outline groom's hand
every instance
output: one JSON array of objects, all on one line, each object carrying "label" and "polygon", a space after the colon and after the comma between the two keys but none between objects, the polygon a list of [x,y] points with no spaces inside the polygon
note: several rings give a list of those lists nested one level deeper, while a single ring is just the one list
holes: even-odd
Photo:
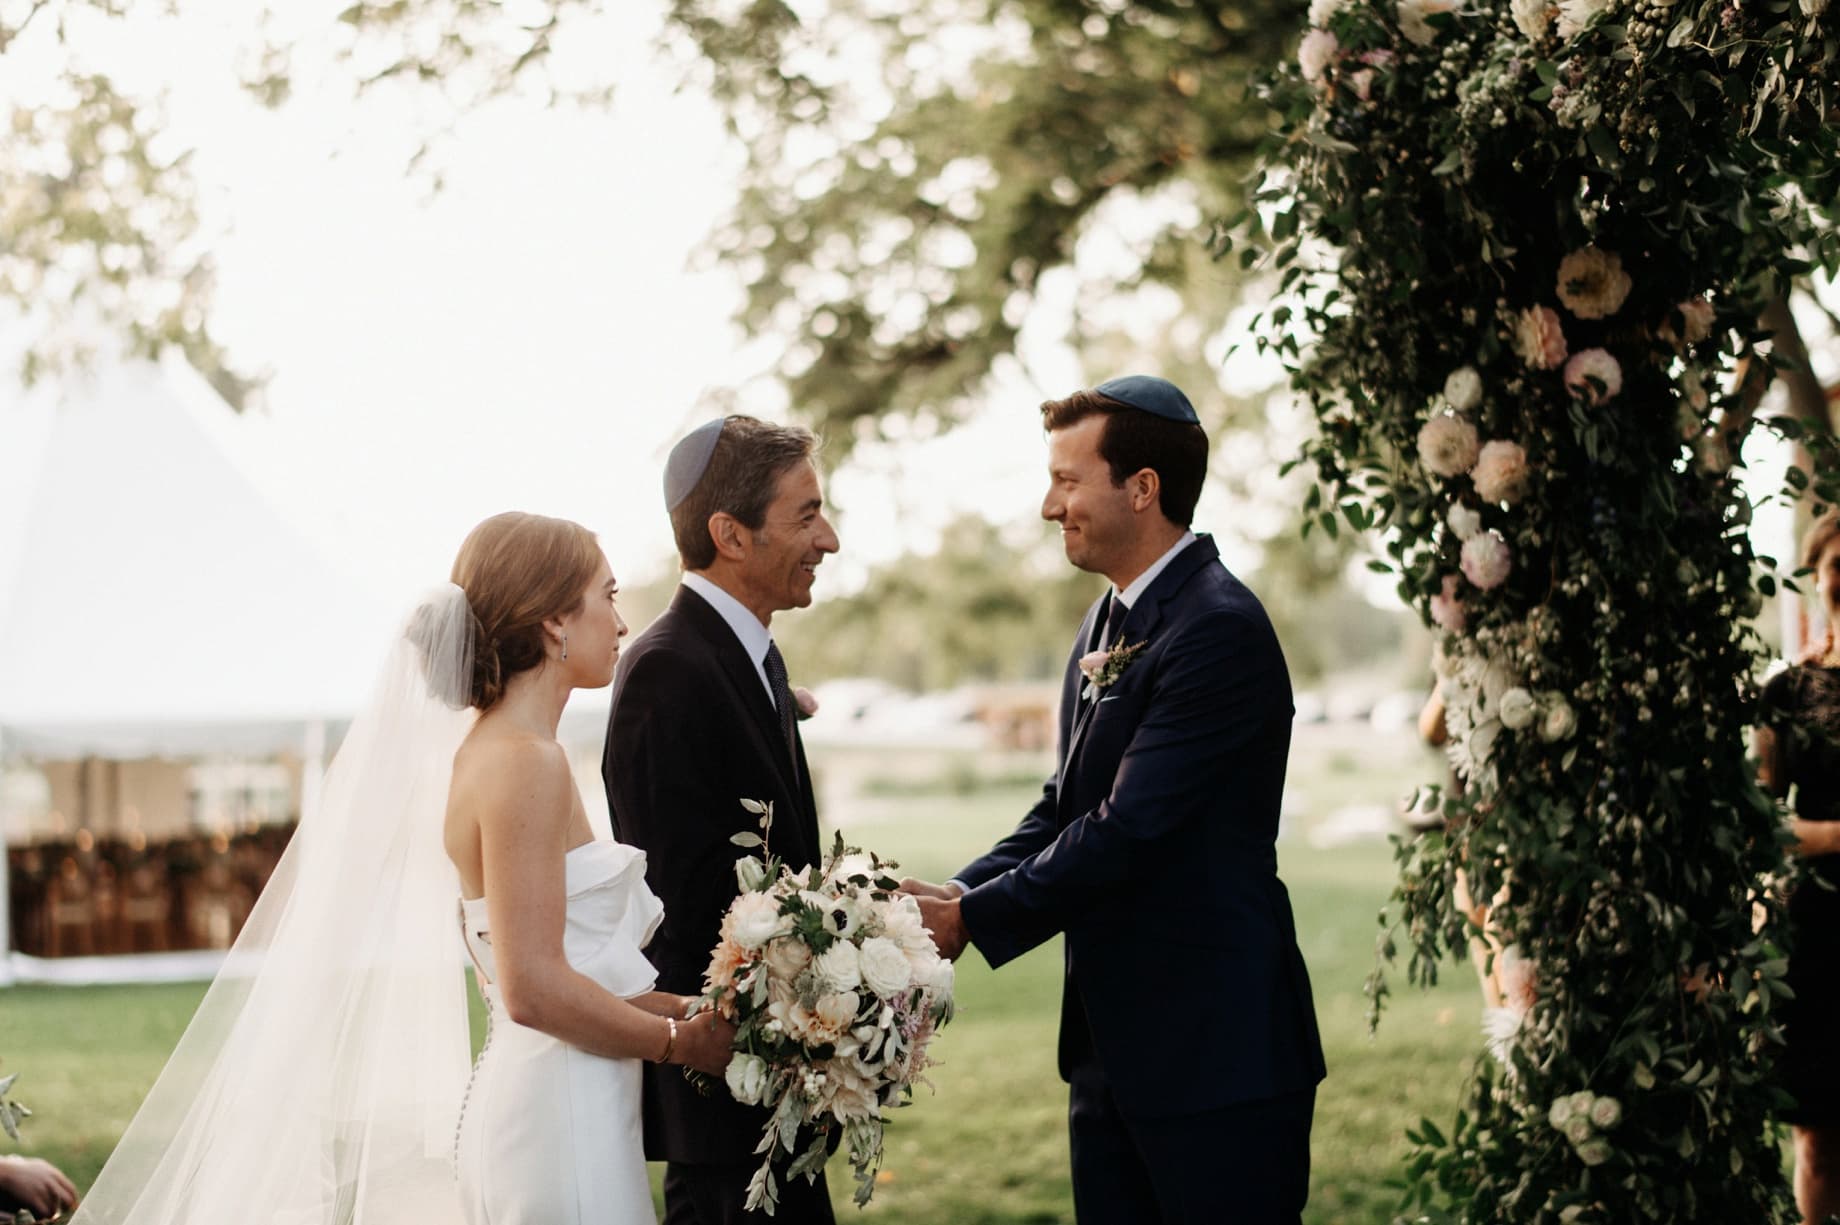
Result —
[{"label": "groom's hand", "polygon": [[923,922],[931,934],[939,954],[949,960],[956,960],[968,942],[968,934],[963,924],[960,903],[955,893],[950,893],[944,898],[920,895],[917,899]]},{"label": "groom's hand", "polygon": [[942,900],[949,900],[960,896],[962,889],[954,883],[939,885],[909,877],[901,880],[899,887],[899,891],[921,898],[930,898]]}]

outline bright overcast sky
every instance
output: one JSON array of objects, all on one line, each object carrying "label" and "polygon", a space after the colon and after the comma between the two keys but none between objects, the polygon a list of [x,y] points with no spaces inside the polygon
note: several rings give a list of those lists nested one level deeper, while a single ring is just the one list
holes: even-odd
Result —
[{"label": "bright overcast sky", "polygon": [[[657,476],[672,440],[707,415],[697,407],[704,392],[747,384],[756,412],[785,419],[785,406],[760,375],[771,355],[728,322],[740,291],[725,271],[691,273],[688,262],[726,209],[741,156],[707,99],[676,88],[678,70],[656,50],[657,4],[622,4],[595,45],[573,44],[618,91],[611,110],[579,112],[510,100],[464,118],[439,155],[446,188],[434,196],[404,171],[417,129],[398,99],[349,100],[305,73],[293,102],[271,113],[245,97],[228,65],[251,26],[237,0],[187,0],[184,19],[102,24],[84,53],[133,91],[163,92],[174,141],[191,148],[220,275],[215,327],[239,363],[274,372],[260,411],[218,434],[330,559],[382,595],[398,601],[443,576],[466,529],[489,514],[515,507],[575,518],[599,532],[619,574],[638,582],[659,574],[673,557]],[[1055,385],[1035,388],[1015,370],[996,380],[992,410],[970,428],[933,441],[870,449],[831,482],[846,547],[828,582],[848,584],[865,566],[929,544],[951,514],[979,507],[1001,522],[1032,513],[1045,457],[1034,406],[1079,384],[1079,367],[1063,349],[1048,344],[1029,368]]]},{"label": "bright overcast sky", "polygon": [[[622,2],[593,39],[570,42],[564,54],[618,88],[612,111],[574,112],[510,100],[464,118],[439,155],[447,187],[433,197],[404,171],[421,129],[398,98],[349,102],[347,87],[318,84],[308,55],[288,106],[267,112],[240,91],[232,67],[253,30],[248,0],[185,0],[183,17],[96,22],[83,54],[134,92],[164,96],[177,147],[191,147],[221,278],[215,326],[240,363],[274,372],[261,413],[229,429],[229,446],[330,560],[394,603],[444,575],[459,541],[473,522],[512,507],[576,518],[600,533],[618,573],[632,582],[657,576],[672,558],[657,476],[670,442],[696,421],[704,392],[747,384],[764,416],[787,415],[760,375],[771,348],[749,344],[728,320],[740,292],[725,271],[690,273],[689,260],[727,207],[740,157],[711,102],[676,87],[678,70],[657,52],[657,0]],[[1050,303],[1024,333],[1025,361],[1000,367],[983,414],[970,426],[938,439],[868,449],[830,482],[846,550],[821,579],[820,595],[907,549],[929,547],[944,520],[971,509],[1003,523],[1030,516],[1041,491],[1044,454],[1034,406],[1081,384],[1080,364],[1058,341],[1065,313]],[[286,13],[302,30],[323,30],[339,6],[303,0]],[[1223,528],[1233,520],[1210,489],[1197,526]],[[33,76],[29,43],[7,57],[18,88]]]}]

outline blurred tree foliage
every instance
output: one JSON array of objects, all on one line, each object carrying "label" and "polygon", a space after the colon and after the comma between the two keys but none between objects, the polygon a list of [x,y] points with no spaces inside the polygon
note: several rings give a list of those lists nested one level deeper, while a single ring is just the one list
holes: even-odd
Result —
[{"label": "blurred tree foliage", "polygon": [[[1088,606],[1107,586],[1101,577],[1073,569],[1066,561],[1055,529],[1047,524],[1000,527],[971,515],[949,523],[935,552],[908,555],[872,571],[860,589],[848,595],[819,594],[810,608],[778,614],[772,627],[799,684],[812,684],[839,677],[874,677],[917,692],[967,683],[1059,679],[1075,633]],[[1402,655],[1405,634],[1418,632],[1407,613],[1370,604],[1340,581],[1341,554],[1319,535],[1304,540],[1288,532],[1273,541],[1261,571],[1245,578],[1273,615],[1297,687],[1312,685],[1328,673]],[[620,611],[637,633],[667,606],[679,582],[675,569],[654,581],[621,590]],[[1420,679],[1409,675],[1395,679],[1408,688]],[[1316,574],[1300,583],[1294,576]]]},{"label": "blurred tree foliage", "polygon": [[[1009,353],[1046,276],[1097,239],[1096,268],[1082,268],[1074,337],[1095,363],[1116,355],[1114,308],[1148,285],[1166,287],[1160,309],[1181,324],[1154,339],[1159,369],[1211,387],[1219,358],[1202,353],[1237,294],[1231,272],[1206,254],[1213,221],[1238,209],[1248,156],[1269,125],[1247,82],[1282,53],[1301,14],[1288,0],[944,0],[914,7],[877,0],[667,0],[666,42],[723,108],[748,153],[738,206],[709,251],[739,268],[749,287],[745,323],[790,338],[779,368],[797,413],[827,433],[841,453],[890,413],[946,426],[964,416],[992,362]],[[71,310],[127,334],[137,352],[176,345],[230,391],[239,390],[209,329],[210,262],[199,241],[184,154],[162,149],[157,116],[85,64],[76,44],[93,24],[155,10],[179,20],[184,0],[0,0],[0,71],[25,56],[61,65],[45,105],[20,105],[0,151],[6,194],[0,209],[0,290],[44,326]],[[610,10],[606,0],[354,0],[323,40],[359,92],[399,84],[435,92],[451,116],[513,92],[556,102],[604,99],[618,82],[563,80],[550,69],[553,49]],[[319,38],[294,15],[282,37],[253,24],[241,75],[255,97],[279,105],[290,96],[298,44]],[[34,371],[58,346],[34,345]]]}]

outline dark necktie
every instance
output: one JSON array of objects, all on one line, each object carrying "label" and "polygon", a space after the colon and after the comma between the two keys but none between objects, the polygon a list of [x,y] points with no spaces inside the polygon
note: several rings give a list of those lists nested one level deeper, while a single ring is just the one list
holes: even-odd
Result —
[{"label": "dark necktie", "polygon": [[1115,593],[1111,598],[1109,608],[1100,641],[1100,649],[1109,650],[1118,643],[1118,635],[1123,622],[1129,613],[1129,607]]},{"label": "dark necktie", "polygon": [[775,643],[770,641],[764,660],[764,667],[772,692],[774,704],[790,759],[794,765],[796,774],[797,756],[795,738],[795,717],[793,699],[785,662]]}]

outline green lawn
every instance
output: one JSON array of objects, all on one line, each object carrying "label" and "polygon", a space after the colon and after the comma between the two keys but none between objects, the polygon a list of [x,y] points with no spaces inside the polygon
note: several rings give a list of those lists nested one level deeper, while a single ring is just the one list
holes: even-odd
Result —
[{"label": "green lawn", "polygon": [[[1448,1118],[1476,1049],[1479,996],[1466,968],[1457,967],[1437,990],[1420,994],[1400,984],[1376,1039],[1367,1037],[1362,983],[1372,964],[1376,913],[1391,884],[1391,853],[1379,842],[1315,850],[1302,835],[1336,807],[1352,803],[1389,803],[1416,780],[1435,775],[1436,763],[1404,737],[1315,731],[1301,738],[1291,762],[1291,833],[1280,845],[1281,869],[1293,895],[1304,953],[1311,971],[1330,1072],[1318,1095],[1309,1222],[1382,1222],[1396,1196],[1384,1185],[1404,1152],[1403,1129],[1423,1115]],[[937,1094],[921,1089],[914,1106],[894,1116],[880,1186],[865,1216],[928,1225],[1072,1221],[1065,1130],[1065,1089],[1054,1073],[1059,955],[1053,945],[993,973],[973,953],[960,965],[960,1017],[938,1042]],[[61,1163],[82,1187],[93,1178],[202,994],[202,984],[116,988],[17,988],[0,993],[0,1070],[21,1072],[18,1095],[39,1113],[27,1125],[28,1150]],[[1031,800],[1029,789],[1008,781],[968,792],[911,787],[847,809],[864,817],[845,832],[922,876],[941,879],[1011,826]],[[841,1163],[832,1176],[843,1219],[851,1219],[849,1167]],[[1146,984],[1145,1007],[1153,1009],[1156,984]]]}]

